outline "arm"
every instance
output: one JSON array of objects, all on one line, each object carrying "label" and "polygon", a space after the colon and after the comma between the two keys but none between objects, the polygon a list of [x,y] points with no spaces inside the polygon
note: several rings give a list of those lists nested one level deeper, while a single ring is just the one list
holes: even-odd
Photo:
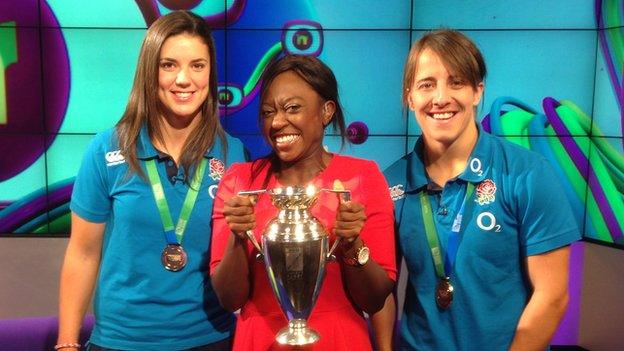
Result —
[{"label": "arm", "polygon": [[342,257],[355,257],[358,248],[366,244],[370,249],[371,259],[363,266],[349,266],[341,259],[342,274],[348,293],[356,305],[367,313],[372,314],[380,310],[394,287],[394,278],[396,274],[393,207],[387,184],[376,164],[372,162],[359,173],[367,175],[361,178],[361,183],[355,191],[360,192],[362,204],[355,201],[341,202],[339,206],[334,231],[337,236],[343,238],[341,247]]},{"label": "arm", "polygon": [[528,257],[526,261],[529,278],[533,288],[532,295],[520,318],[510,350],[542,350],[546,349],[555,331],[565,312],[568,300],[568,270],[570,249],[568,245],[545,253]]},{"label": "arm", "polygon": [[382,309],[370,316],[371,323],[373,331],[375,347],[376,351],[392,351],[394,346],[393,344],[394,334],[394,327],[396,319],[396,304],[394,295],[390,294],[386,299],[385,303]]},{"label": "arm", "polygon": [[[79,341],[79,333],[88,304],[91,298],[100,263],[103,237],[105,223],[97,223],[89,222],[72,213],[71,224],[71,235],[65,256],[61,273],[60,288],[59,321],[58,344],[67,343],[74,343]],[[69,347],[62,350],[69,350]]]},{"label": "arm", "polygon": [[[350,266],[341,261],[342,271],[349,294],[358,307],[367,313],[371,314],[377,312],[383,307],[387,297],[392,291],[394,287],[394,282],[388,276],[385,270],[376,262],[372,258],[363,266]],[[365,244],[359,236],[353,243],[343,244],[343,257],[355,257],[357,249]]]},{"label": "arm", "polygon": [[246,230],[251,230],[255,225],[255,220],[251,198],[235,196],[236,175],[233,167],[223,178],[218,189],[213,211],[213,223],[211,251],[211,281],[220,303],[226,310],[235,311],[241,308],[248,299],[250,291],[250,272],[248,260],[247,242],[244,234]]}]

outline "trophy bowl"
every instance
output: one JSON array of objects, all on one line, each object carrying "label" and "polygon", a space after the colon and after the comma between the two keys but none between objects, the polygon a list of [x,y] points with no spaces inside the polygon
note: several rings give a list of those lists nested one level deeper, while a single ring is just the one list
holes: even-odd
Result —
[{"label": "trophy bowl", "polygon": [[[331,260],[334,247],[330,250],[327,231],[321,223],[310,214],[310,209],[317,200],[319,192],[326,189],[317,189],[313,186],[306,187],[285,187],[268,190],[240,192],[239,194],[255,195],[266,192],[271,198],[273,205],[279,209],[277,217],[269,221],[263,233],[261,247],[255,240],[252,233],[248,232],[248,237],[260,252],[264,261],[269,281],[275,296],[288,321],[288,325],[277,333],[276,340],[279,344],[298,346],[313,343],[320,339],[320,334],[308,326],[307,320],[317,300],[325,274],[325,263]],[[336,193],[350,193],[345,190],[327,190]]]}]

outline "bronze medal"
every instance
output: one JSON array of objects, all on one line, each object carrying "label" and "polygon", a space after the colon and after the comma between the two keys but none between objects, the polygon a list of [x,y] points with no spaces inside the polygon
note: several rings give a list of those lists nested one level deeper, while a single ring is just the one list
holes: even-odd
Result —
[{"label": "bronze medal", "polygon": [[161,257],[161,261],[163,265],[167,270],[175,272],[179,271],[184,268],[187,262],[187,255],[181,245],[168,244],[163,251]]},{"label": "bronze medal", "polygon": [[446,278],[440,279],[436,287],[436,297],[435,295],[437,305],[442,309],[448,309],[452,303],[453,297],[453,291],[454,289],[450,282],[450,280],[447,276]]}]

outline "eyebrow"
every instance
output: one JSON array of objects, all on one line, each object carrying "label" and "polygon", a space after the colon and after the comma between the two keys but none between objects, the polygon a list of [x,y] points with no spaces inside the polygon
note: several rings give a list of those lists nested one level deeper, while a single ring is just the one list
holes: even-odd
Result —
[{"label": "eyebrow", "polygon": [[[191,63],[198,62],[208,62],[209,60],[205,58],[197,58],[192,60],[191,59]],[[161,58],[160,57],[159,61],[166,61],[177,62],[177,60],[173,58],[165,57]]]}]

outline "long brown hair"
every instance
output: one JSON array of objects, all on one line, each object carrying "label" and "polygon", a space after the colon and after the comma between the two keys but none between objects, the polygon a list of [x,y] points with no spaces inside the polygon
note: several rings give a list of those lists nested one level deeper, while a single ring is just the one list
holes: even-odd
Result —
[{"label": "long brown hair", "polygon": [[209,89],[209,94],[201,107],[200,122],[189,135],[183,147],[179,163],[187,176],[187,181],[192,178],[193,173],[201,161],[205,153],[212,148],[217,137],[222,141],[224,153],[227,148],[225,138],[225,133],[219,121],[217,101],[217,75],[215,46],[209,26],[202,18],[188,11],[175,11],[156,20],[149,28],[143,41],[141,48],[133,84],[125,111],[116,127],[121,151],[129,165],[129,171],[138,173],[142,177],[146,177],[137,158],[137,144],[142,126],[147,125],[149,136],[163,144],[161,111],[157,94],[158,84],[158,64],[162,46],[167,38],[184,33],[200,37],[208,47],[210,64]]}]

